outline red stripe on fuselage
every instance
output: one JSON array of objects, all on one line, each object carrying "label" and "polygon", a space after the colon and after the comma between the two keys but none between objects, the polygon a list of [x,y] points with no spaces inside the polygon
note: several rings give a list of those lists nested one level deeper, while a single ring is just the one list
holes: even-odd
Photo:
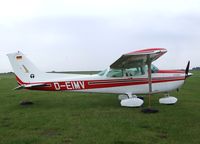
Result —
[{"label": "red stripe on fuselage", "polygon": [[183,74],[186,72],[182,70],[160,70],[156,72],[159,73],[171,73],[169,74],[173,73],[177,73],[176,74],[178,73]]},{"label": "red stripe on fuselage", "polygon": [[[95,89],[102,88],[121,87],[126,86],[137,85],[148,84],[148,79],[146,78],[139,78],[133,79],[135,78],[130,79],[118,79],[112,80],[114,79],[106,80],[89,80],[71,81],[53,82],[48,82],[44,83],[49,85],[50,86],[45,86],[33,88],[28,88],[31,89],[36,90],[61,91],[65,91],[80,90]],[[165,77],[163,78],[154,78],[152,79],[152,83],[157,83],[170,82],[183,80],[186,78],[184,77]]]}]

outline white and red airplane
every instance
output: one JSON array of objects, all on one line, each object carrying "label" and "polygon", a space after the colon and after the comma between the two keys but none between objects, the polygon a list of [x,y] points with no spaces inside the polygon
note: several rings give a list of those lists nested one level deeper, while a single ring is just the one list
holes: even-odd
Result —
[{"label": "white and red airplane", "polygon": [[121,106],[132,107],[138,107],[143,104],[143,100],[135,95],[140,94],[166,93],[164,97],[159,99],[160,104],[173,104],[177,102],[177,98],[169,96],[168,92],[179,89],[184,83],[187,77],[191,75],[191,73],[188,73],[189,69],[189,61],[185,71],[177,70],[160,70],[151,63],[167,52],[167,50],[163,48],[148,48],[150,49],[145,49],[128,53],[121,56],[118,60],[111,64],[109,68],[97,74],[91,75],[69,74],[48,73],[42,72],[31,63],[24,54],[20,52],[13,53],[7,54],[17,79],[19,86],[14,89],[44,90],[45,91],[67,91],[86,92],[109,93],[114,93],[119,94],[119,100],[121,100]]}]

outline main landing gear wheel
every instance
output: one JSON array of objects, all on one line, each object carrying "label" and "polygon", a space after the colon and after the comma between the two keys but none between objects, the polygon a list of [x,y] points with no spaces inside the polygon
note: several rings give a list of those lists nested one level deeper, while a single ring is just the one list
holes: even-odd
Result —
[{"label": "main landing gear wheel", "polygon": [[145,102],[141,99],[139,97],[138,99],[136,95],[132,96],[131,94],[127,95],[119,95],[118,99],[122,101],[120,103],[122,107],[139,107]]},{"label": "main landing gear wheel", "polygon": [[165,97],[159,99],[159,102],[160,104],[171,105],[175,104],[178,100],[176,97],[170,96],[168,95],[170,94],[165,94]]}]

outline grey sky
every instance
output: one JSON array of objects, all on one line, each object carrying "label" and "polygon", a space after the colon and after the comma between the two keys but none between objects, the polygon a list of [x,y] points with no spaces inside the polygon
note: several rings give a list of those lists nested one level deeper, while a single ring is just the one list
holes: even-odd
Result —
[{"label": "grey sky", "polygon": [[197,0],[170,0],[166,1],[154,0],[104,0],[97,1],[93,0],[75,0],[71,1],[57,0],[36,0],[32,1],[22,0],[8,0],[4,1],[0,1],[0,72],[4,72],[11,71],[11,67],[6,56],[6,53],[20,51],[27,55],[41,70],[46,71],[56,70],[57,71],[84,70],[99,70],[107,67],[121,56],[121,54],[144,48],[159,47],[167,48],[169,52],[155,62],[158,67],[166,69],[181,68],[185,68],[188,60],[191,60],[191,67],[200,66],[199,48],[200,38],[200,2]]}]

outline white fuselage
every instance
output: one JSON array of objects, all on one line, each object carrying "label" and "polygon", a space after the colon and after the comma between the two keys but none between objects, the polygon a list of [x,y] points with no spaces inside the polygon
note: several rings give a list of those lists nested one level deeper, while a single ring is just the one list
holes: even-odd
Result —
[{"label": "white fuselage", "polygon": [[[68,73],[65,78],[65,74],[61,74],[59,79],[56,75],[57,78],[51,80],[38,82],[41,83],[45,83],[48,85],[44,87],[33,88],[33,89],[38,90],[42,90],[63,91],[72,91],[85,92],[106,93],[128,94],[130,93],[135,94],[145,94],[149,93],[149,89],[148,76],[146,75],[142,75],[138,76],[130,77],[125,76],[117,78],[113,77],[108,77],[105,75],[101,76],[97,74],[93,75],[74,75],[70,76]],[[167,92],[175,90],[182,86],[184,83],[185,78],[185,74],[183,72],[176,73],[178,72],[172,73],[174,72],[166,73],[162,73],[157,72],[159,73],[153,73],[152,76],[152,93]],[[54,74],[50,74],[48,75],[52,75]]]}]

